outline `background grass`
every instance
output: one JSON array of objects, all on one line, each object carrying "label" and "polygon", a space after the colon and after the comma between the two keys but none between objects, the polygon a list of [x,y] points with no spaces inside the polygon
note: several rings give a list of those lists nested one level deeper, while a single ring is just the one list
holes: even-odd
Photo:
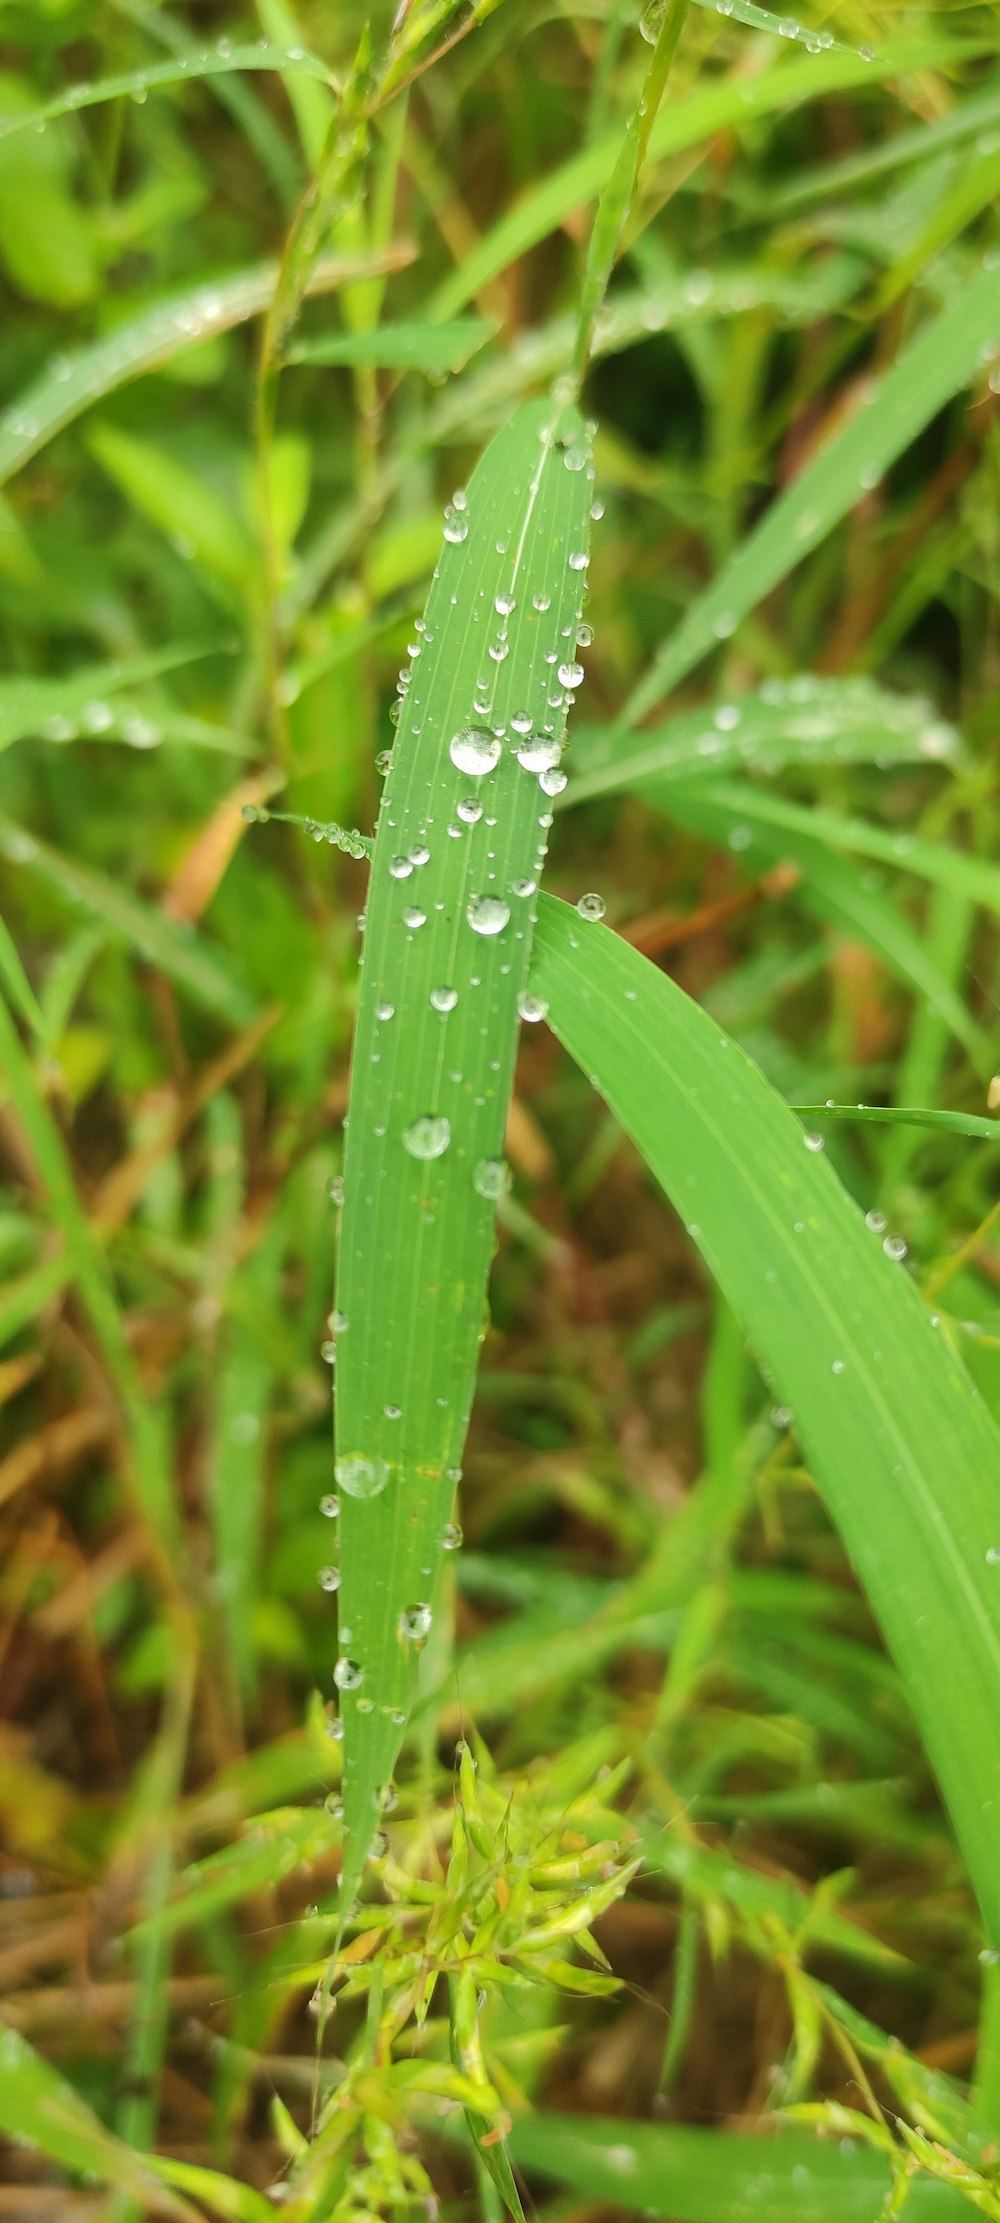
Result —
[{"label": "background grass", "polygon": [[[78,2121],[33,2055],[5,2054],[8,2128],[64,2110],[43,2154],[12,2146],[0,2214],[86,2216],[117,2202],[244,2215],[294,2158],[314,2105],[315,2016],[339,1864],[339,1748],[328,1736],[337,1603],[316,1578],[331,1563],[328,1313],[365,862],[296,825],[246,823],[266,806],[370,829],[397,678],[440,546],[441,509],[497,425],[571,360],[590,202],[611,170],[648,55],[629,12],[498,7],[474,28],[438,10],[411,84],[350,147],[328,137],[363,12],[49,5],[2,11],[0,114],[31,123],[0,138],[2,635],[0,814],[6,993],[0,1503],[4,1531],[1,1968],[6,2019],[87,2104]],[[829,1122],[825,1149],[994,1410],[1000,1410],[996,1144],[958,1126],[986,1113],[996,1045],[997,395],[989,316],[955,381],[889,453],[855,457],[875,383],[940,319],[961,350],[996,256],[997,10],[839,6],[804,25],[827,51],[692,8],[586,386],[599,477],[575,807],[557,810],[546,886],[571,899],[600,886],[612,925],[706,1006],[793,1104],[927,1105],[956,1116],[956,1128]],[[822,2105],[831,2128],[890,2133],[891,2151],[853,2154],[860,2192],[825,2174],[758,2189],[745,2149],[673,2147],[634,2196],[663,2214],[875,2215],[919,2124],[942,2150],[982,2207],[1000,2115],[1000,2016],[973,1901],[903,1698],[796,1442],[686,1231],[544,1024],[522,1037],[492,1291],[448,1603],[421,1658],[422,1695],[388,1832],[397,1906],[450,1842],[459,1731],[485,1739],[458,1785],[465,1877],[481,1861],[549,1896],[640,1842],[648,1865],[624,1901],[587,1914],[622,1990],[559,1997],[548,1942],[526,1952],[532,1987],[473,2016],[432,1989],[425,2049],[409,2037],[377,2099],[355,2092],[382,2009],[362,1966],[325,2049],[350,2067],[343,2152],[301,2213],[387,2212],[430,2196],[493,2216],[498,2193],[473,2151],[444,2135],[486,2064],[504,2106],[528,2093],[556,2113],[749,2131],[779,2105]],[[324,229],[290,364],[275,384],[275,285],[310,177]],[[541,2201],[546,2161],[591,2205],[626,2189],[620,2131],[604,2176],[565,2127],[516,2146]],[[858,476],[794,526],[809,459],[840,428]],[[784,496],[788,559],[762,576],[739,549]],[[426,1917],[425,1968],[447,1965],[442,1909]],[[408,1985],[405,1924],[383,1978],[395,1999]],[[634,793],[607,769],[655,746]],[[128,2156],[156,2145],[174,2190]],[[535,1902],[518,1909],[523,1939],[546,1929]],[[525,1836],[503,1838],[512,1789]]]}]

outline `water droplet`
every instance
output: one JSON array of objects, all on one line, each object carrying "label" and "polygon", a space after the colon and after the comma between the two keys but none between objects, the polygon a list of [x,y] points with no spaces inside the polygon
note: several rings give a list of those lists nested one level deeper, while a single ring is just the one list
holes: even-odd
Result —
[{"label": "water droplet", "polygon": [[521,1019],[529,1023],[536,1023],[543,1020],[547,1017],[549,1007],[546,998],[527,992],[518,997],[517,1008]]},{"label": "water droplet", "polygon": [[841,1375],[845,1370],[845,1361],[842,1359],[838,1359],[832,1362],[832,1372],[836,1375]]},{"label": "water droplet", "polygon": [[486,895],[478,894],[473,896],[467,907],[466,916],[469,924],[479,935],[492,936],[499,934],[509,921],[510,915],[509,906],[502,899]]},{"label": "water droplet", "polygon": [[587,450],[579,445],[572,445],[563,450],[563,460],[564,466],[568,471],[578,472],[586,468],[588,458]]},{"label": "water droplet", "polygon": [[793,1417],[790,1409],[780,1405],[775,1405],[770,1411],[770,1419],[773,1426],[779,1430],[786,1430],[790,1425]]},{"label": "water droplet", "polygon": [[899,1236],[887,1235],[883,1242],[883,1250],[888,1259],[894,1262],[900,1262],[906,1258],[908,1246],[905,1239]]},{"label": "water droplet", "polygon": [[419,1603],[406,1608],[399,1616],[399,1630],[401,1637],[420,1644],[425,1641],[431,1629],[433,1617],[431,1605],[425,1603]]},{"label": "water droplet", "polygon": [[[539,773],[538,785],[547,796],[554,797],[562,792],[568,784],[568,775],[558,766],[553,766]],[[543,817],[539,819],[539,824],[552,823],[550,814],[547,820]]]},{"label": "water droplet", "polygon": [[872,1233],[883,1234],[887,1224],[886,1214],[877,1208],[873,1208],[865,1214],[865,1224]]},{"label": "water droplet", "polygon": [[995,1545],[987,1548],[985,1555],[986,1563],[991,1566],[1000,1566],[1000,1546]]},{"label": "water droplet", "polygon": [[445,1551],[453,1551],[460,1548],[464,1539],[462,1529],[458,1523],[450,1522],[441,1530],[440,1541],[441,1548]]},{"label": "water droplet", "polygon": [[576,643],[578,648],[586,648],[592,645],[594,636],[593,629],[589,623],[580,623],[577,628],[576,635]]},{"label": "water droplet", "polygon": [[398,1405],[390,1402],[383,1405],[383,1416],[390,1421],[398,1421],[402,1416],[402,1408]]},{"label": "water droplet", "polygon": [[341,1577],[339,1569],[329,1564],[320,1569],[318,1579],[320,1587],[327,1592],[334,1592],[340,1587]]},{"label": "water droplet", "polygon": [[442,986],[431,990],[429,999],[432,1007],[442,1014],[450,1013],[456,1006],[458,999],[458,992],[454,987]]},{"label": "water droplet", "polygon": [[335,1520],[340,1514],[340,1503],[335,1494],[327,1494],[320,1500],[320,1510],[324,1517]]},{"label": "water droplet", "polygon": [[573,551],[568,556],[567,560],[569,568],[575,572],[581,572],[587,569],[589,565],[589,555],[584,551]]},{"label": "water droplet", "polygon": [[380,1001],[375,1008],[377,1021],[384,1023],[392,1019],[395,1008],[391,1002],[385,1001]]},{"label": "water droplet", "polygon": [[389,864],[389,870],[390,876],[397,880],[404,880],[412,874],[413,864],[410,858],[400,855],[391,857]]},{"label": "water droplet", "polygon": [[581,896],[577,902],[576,909],[581,918],[591,921],[599,921],[604,918],[606,911],[606,905],[604,899],[597,893],[588,893]]},{"label": "water droplet", "polygon": [[339,1175],[332,1176],[327,1185],[327,1194],[329,1201],[337,1207],[342,1207],[344,1200],[344,1185],[343,1176]]},{"label": "water droplet", "polygon": [[445,541],[454,544],[459,544],[465,540],[468,534],[468,523],[466,518],[455,510],[454,504],[449,504],[445,509],[443,529]]},{"label": "water droplet", "polygon": [[456,805],[456,815],[466,825],[477,823],[482,816],[482,804],[474,798],[460,798]]},{"label": "water droplet", "polygon": [[463,729],[452,737],[449,743],[449,757],[459,770],[473,777],[480,777],[492,770],[500,759],[502,748],[500,740],[492,733],[471,727]]},{"label": "water droplet", "polygon": [[532,606],[535,611],[540,614],[547,612],[551,605],[551,596],[544,594],[537,594],[532,596]]},{"label": "water droplet", "polygon": [[480,1160],[473,1171],[473,1187],[484,1200],[495,1201],[509,1193],[512,1179],[510,1169],[505,1160],[498,1158]]},{"label": "water droplet", "polygon": [[495,596],[494,607],[497,614],[505,617],[511,615],[516,606],[515,599],[511,594],[502,593]]},{"label": "water droplet", "polygon": [[339,1743],[343,1742],[344,1736],[344,1729],[342,1721],[337,1716],[329,1716],[326,1722],[326,1734],[330,1740]]},{"label": "water droplet", "polygon": [[714,725],[719,731],[724,732],[735,730],[741,722],[741,712],[738,706],[734,704],[724,704],[717,709],[714,716]]},{"label": "water droplet", "polygon": [[412,866],[417,867],[423,867],[430,859],[430,849],[425,842],[421,841],[412,845],[409,854],[409,859]]},{"label": "water droplet", "polygon": [[451,1140],[451,1127],[449,1119],[442,1115],[426,1114],[413,1121],[403,1132],[403,1144],[409,1155],[418,1160],[427,1161],[439,1158],[447,1151]]},{"label": "water droplet", "polygon": [[427,913],[418,905],[409,905],[404,910],[402,915],[404,925],[412,931],[416,931],[426,923]]},{"label": "water droplet", "polygon": [[328,1364],[332,1366],[336,1364],[337,1352],[336,1342],[329,1338],[320,1343],[320,1357]]},{"label": "water droplet", "polygon": [[537,880],[528,876],[522,876],[510,883],[511,892],[516,896],[523,899],[530,898],[537,890]]},{"label": "water droplet", "polygon": [[338,1793],[332,1792],[327,1797],[324,1803],[326,1812],[334,1819],[342,1819],[344,1810],[342,1797]]},{"label": "water droplet", "polygon": [[537,773],[547,770],[558,763],[561,753],[561,745],[555,738],[534,733],[524,744],[516,749],[516,758],[519,765],[528,772]]},{"label": "water droplet", "polygon": [[341,1656],[336,1662],[333,1672],[333,1682],[340,1691],[356,1691],[363,1683],[363,1670],[357,1662],[345,1656]]},{"label": "water droplet", "polygon": [[724,612],[715,619],[712,629],[715,637],[721,640],[729,638],[735,632],[736,618],[732,613]]},{"label": "water droplet", "polygon": [[803,1140],[806,1148],[812,1152],[821,1152],[825,1146],[823,1135],[814,1131],[804,1132]]},{"label": "water droplet", "polygon": [[347,1495],[359,1500],[369,1500],[381,1494],[389,1480],[389,1469],[385,1460],[378,1456],[369,1457],[360,1453],[335,1459],[334,1472],[338,1484]]},{"label": "water droplet", "polygon": [[375,758],[375,768],[380,777],[385,778],[391,769],[393,753],[389,748],[379,751]]}]

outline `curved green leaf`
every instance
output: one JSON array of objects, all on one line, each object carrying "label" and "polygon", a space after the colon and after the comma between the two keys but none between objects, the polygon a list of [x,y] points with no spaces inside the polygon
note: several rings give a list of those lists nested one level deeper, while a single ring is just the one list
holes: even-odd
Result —
[{"label": "curved green leaf", "polygon": [[745,1328],[766,1373],[793,1414],[799,1438],[894,1656],[953,1821],[992,1943],[1000,1943],[1000,1876],[995,1851],[1000,1795],[1000,1434],[973,1386],[931,1323],[908,1272],[888,1259],[822,1155],[743,1051],[644,958],[606,928],[583,924],[564,905],[542,898],[534,948],[533,981],[548,1000],[553,1028],[591,1078],[668,1193]]}]

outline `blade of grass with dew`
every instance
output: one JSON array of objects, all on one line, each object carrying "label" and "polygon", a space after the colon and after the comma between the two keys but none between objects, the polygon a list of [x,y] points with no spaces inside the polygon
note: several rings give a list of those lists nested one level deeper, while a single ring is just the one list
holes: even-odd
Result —
[{"label": "blade of grass with dew", "polygon": [[935,416],[1000,350],[1000,266],[991,265],[980,271],[902,353],[872,389],[860,410],[830,437],[725,564],[710,587],[701,594],[630,695],[616,723],[622,730],[640,720],[721,641],[729,638],[740,621],[834,528]]},{"label": "blade of grass with dew", "polygon": [[902,1106],[878,1107],[827,1102],[822,1104],[806,1105],[796,1104],[791,1107],[800,1118],[895,1125],[899,1124],[938,1130],[971,1138],[1000,1142],[1000,1120],[971,1114],[924,1107]]},{"label": "blade of grass with dew", "polygon": [[663,727],[625,738],[609,728],[577,730],[574,749],[576,769],[559,809],[655,776],[658,783],[738,770],[754,770],[767,774],[819,765],[876,762],[881,766],[924,760],[954,764],[960,751],[957,730],[938,718],[925,699],[893,695],[865,678],[830,679],[804,674],[785,680],[768,680],[759,691],[722,704],[709,704],[669,720]]},{"label": "blade of grass with dew", "polygon": [[[869,61],[858,53],[834,50],[788,62],[783,56],[755,77],[734,76],[687,91],[683,101],[665,108],[655,121],[649,137],[648,160],[654,163],[767,114],[862,85],[877,85],[900,74],[945,66],[975,52],[992,51],[985,40],[974,45],[942,35],[888,40]],[[448,320],[505,270],[597,196],[613,172],[621,147],[621,132],[616,127],[565,162],[531,190],[493,227],[433,296],[428,311],[435,319]]]},{"label": "blade of grass with dew", "polygon": [[224,955],[113,881],[57,851],[0,812],[0,852],[9,862],[35,870],[59,891],[89,911],[138,954],[172,978],[198,1002],[237,1028],[252,1023],[255,1014],[251,998],[230,970]]},{"label": "blade of grass with dew", "polygon": [[[858,937],[904,983],[927,1000],[965,1050],[978,1074],[987,1080],[995,1068],[995,1044],[991,1035],[968,1011],[951,977],[939,966],[924,937],[915,932],[889,893],[874,888],[839,854],[809,832],[766,826],[758,819],[750,821],[710,802],[703,784],[678,780],[659,786],[652,780],[640,788],[673,820],[723,847],[737,837],[745,865],[763,871],[777,863],[792,863],[802,875],[794,897],[816,915]],[[803,821],[811,825],[816,813],[802,812]]]},{"label": "blade of grass with dew", "polygon": [[759,824],[769,837],[808,836],[834,851],[869,858],[897,870],[908,872],[979,904],[995,914],[1000,914],[1000,866],[939,841],[928,841],[907,831],[898,832],[815,805],[803,806],[743,782],[713,779],[689,783],[687,792],[695,805],[703,803],[735,824]]},{"label": "blade of grass with dew", "polygon": [[419,371],[439,376],[460,369],[497,332],[494,320],[470,316],[445,323],[385,323],[370,329],[313,336],[300,341],[289,349],[284,359],[288,365],[360,366]]},{"label": "blade of grass with dew", "polygon": [[950,1813],[992,1946],[1000,1942],[1000,1885],[993,1819],[1000,1796],[1000,1617],[998,1611],[1000,1436],[977,1392],[931,1324],[909,1275],[885,1255],[824,1158],[742,1050],[668,980],[619,938],[543,897],[533,951],[533,986],[548,1002],[552,1023],[664,1186],[742,1322],[770,1381],[794,1414],[798,1436],[891,1649]]},{"label": "blade of grass with dew", "polygon": [[59,678],[13,677],[0,681],[0,751],[24,737],[33,735],[59,740],[100,737],[115,721],[108,698],[170,670],[217,652],[225,645],[218,641],[176,646],[171,649],[85,667]]},{"label": "blade of grass with dew", "polygon": [[290,49],[266,44],[233,44],[224,40],[215,49],[156,63],[91,82],[83,80],[35,108],[0,119],[0,141],[29,129],[40,130],[53,119],[120,98],[142,96],[164,87],[239,71],[298,72],[331,84],[330,70],[319,58],[298,47]]},{"label": "blade of grass with dew", "polygon": [[[508,2142],[518,2164],[583,2192],[588,2200],[608,2201],[684,2223],[745,2223],[760,2214],[770,2223],[871,2223],[885,2213],[891,2182],[890,2161],[859,2142],[822,2140],[795,2128],[757,2136],[718,2131],[538,2113],[516,2119]],[[970,2210],[960,2192],[918,2177],[906,2196],[906,2214],[913,2223],[966,2223]]]},{"label": "blade of grass with dew", "polygon": [[[280,272],[277,263],[267,263],[210,281],[206,280],[144,309],[92,343],[53,358],[41,376],[0,417],[0,485],[23,467],[57,432],[119,386],[170,361],[208,337],[230,329],[268,311]],[[397,248],[377,257],[323,257],[311,269],[306,290],[310,295],[323,294],[377,272],[397,270],[413,258],[410,248]]]},{"label": "blade of grass with dew", "polygon": [[399,1748],[451,1511],[472,1398],[498,1199],[508,1181],[502,1152],[539,872],[545,849],[569,698],[579,679],[575,647],[586,573],[591,486],[587,433],[575,410],[548,402],[528,405],[490,445],[460,500],[446,511],[445,539],[400,716],[371,868],[361,993],[353,1054],[337,1284],[336,1471],[341,1503],[341,1659],[335,1672],[345,1714],[345,1905],[351,1902]]}]

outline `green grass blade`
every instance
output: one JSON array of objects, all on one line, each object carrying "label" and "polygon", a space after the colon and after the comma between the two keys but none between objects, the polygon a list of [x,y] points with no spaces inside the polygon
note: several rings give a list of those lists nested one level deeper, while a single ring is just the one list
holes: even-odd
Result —
[{"label": "green grass blade", "polygon": [[801,823],[792,830],[786,815],[780,828],[765,822],[757,812],[748,819],[709,798],[707,784],[679,781],[659,788],[652,780],[644,790],[676,821],[725,847],[738,828],[739,852],[748,868],[764,870],[778,861],[795,863],[803,875],[795,897],[819,916],[861,939],[902,981],[927,1001],[964,1048],[979,1075],[989,1079],[996,1065],[994,1038],[967,1010],[951,978],[941,969],[925,939],[915,932],[889,893],[871,888],[846,858],[814,835],[817,812],[800,812]]},{"label": "green grass blade", "polygon": [[755,823],[778,837],[805,835],[840,853],[869,857],[884,865],[912,873],[1000,915],[1000,867],[941,842],[928,841],[907,832],[893,832],[864,820],[854,819],[822,807],[799,805],[739,781],[711,781],[692,785],[693,798],[726,815],[732,824]]},{"label": "green grass blade", "polygon": [[297,342],[284,359],[290,364],[341,365],[420,371],[437,376],[459,369],[496,333],[494,320],[478,317],[464,317],[445,323],[385,323],[373,329],[321,335]]},{"label": "green grass blade", "polygon": [[575,412],[532,403],[491,443],[458,507],[450,507],[379,819],[369,890],[362,990],[354,1043],[337,1290],[336,1458],[342,1539],[341,1654],[358,1665],[363,1681],[344,1690],[348,1900],[375,1823],[377,1789],[390,1778],[412,1694],[422,1612],[403,1635],[402,1613],[431,1605],[472,1399],[498,1196],[505,1184],[502,1150],[539,873],[550,821],[550,797],[539,780],[555,785],[568,704],[577,679],[576,638],[586,573],[591,488],[586,431]]},{"label": "green grass blade", "polygon": [[867,1123],[898,1124],[934,1129],[973,1138],[1000,1142],[1000,1121],[976,1115],[924,1107],[904,1106],[877,1107],[862,1105],[826,1103],[814,1105],[796,1104],[792,1107],[800,1117]]},{"label": "green grass blade", "polygon": [[869,146],[863,152],[820,165],[777,189],[770,197],[769,208],[778,215],[818,198],[833,199],[856,185],[913,162],[925,163],[941,151],[964,138],[992,128],[1000,121],[1000,91],[992,85],[956,104],[950,112],[931,123],[896,132],[883,143]]},{"label": "green grass blade", "polygon": [[[196,2220],[197,2211],[181,2200],[164,2205],[161,2188],[144,2159],[109,2132],[74,2089],[14,2028],[6,2027],[0,2036],[0,2127],[9,2137],[29,2143],[62,2167],[120,2189],[163,2212]],[[67,2213],[74,2202],[67,2192]]]},{"label": "green grass blade", "polygon": [[[0,418],[0,484],[6,482],[63,427],[126,382],[171,361],[206,338],[228,330],[268,310],[278,278],[278,264],[267,263],[212,281],[203,281],[123,320],[108,334],[80,348],[53,358],[46,370]],[[398,267],[401,257],[395,251],[386,257],[325,257],[311,270],[307,292],[322,294],[388,268]]]},{"label": "green grass blade", "polygon": [[10,863],[28,866],[106,925],[112,933],[177,982],[192,998],[237,1028],[250,1024],[255,1013],[251,998],[229,969],[226,959],[203,939],[186,930],[109,879],[50,847],[0,812],[0,851]]},{"label": "green grass blade", "polygon": [[992,1820],[1000,1794],[1000,1616],[998,1612],[1000,1435],[964,1373],[933,1328],[908,1275],[886,1257],[821,1153],[806,1147],[799,1122],[739,1048],[668,980],[621,940],[546,897],[540,905],[532,982],[549,1002],[551,1022],[666,1188],[747,1332],[767,1375],[792,1411],[803,1448],[893,1652],[954,1823],[991,1942],[1000,1941],[1000,1885]]},{"label": "green grass blade", "polygon": [[45,1025],[42,1013],[24,968],[18,951],[5,920],[0,913],[0,982],[10,1001],[24,1022],[38,1035],[44,1035]]},{"label": "green grass blade", "polygon": [[[740,76],[695,87],[661,113],[651,131],[647,159],[651,163],[690,148],[715,135],[772,113],[860,85],[875,85],[906,71],[943,66],[970,48],[942,35],[934,38],[888,40],[871,62],[854,52],[833,51],[789,61],[782,57],[754,77]],[[614,128],[556,169],[548,178],[525,194],[472,251],[433,296],[431,312],[436,319],[449,319],[507,268],[599,194],[619,158],[621,131]]]},{"label": "green grass blade", "polygon": [[620,724],[637,722],[721,641],[731,636],[741,620],[831,531],[942,408],[1000,348],[1000,267],[982,269],[902,353],[873,389],[865,405],[827,441],[723,567],[709,589],[699,597],[631,695],[621,715]]},{"label": "green grass blade", "polygon": [[222,642],[206,642],[89,666],[59,678],[10,678],[0,681],[0,751],[29,735],[60,741],[98,737],[114,728],[115,718],[109,699],[158,675],[219,651]]},{"label": "green grass blade", "polygon": [[697,0],[697,4],[716,13],[722,12],[746,26],[787,40],[804,44],[811,54],[832,50],[856,55],[870,65],[876,60],[872,50],[855,48],[835,38],[832,32],[801,24],[791,17],[778,15],[756,4],[756,0],[724,0],[723,10],[719,11],[718,0]]},{"label": "green grass blade", "polygon": [[38,107],[0,119],[0,142],[28,129],[42,129],[49,121],[119,98],[141,96],[168,86],[238,72],[301,73],[331,84],[330,71],[320,59],[301,48],[290,49],[275,45],[239,44],[221,40],[216,48],[153,64],[91,82],[81,81]]},{"label": "green grass blade", "polygon": [[559,808],[655,778],[658,784],[728,771],[751,770],[770,775],[788,769],[876,761],[882,765],[924,760],[954,762],[960,745],[956,729],[936,717],[926,700],[891,694],[865,678],[827,679],[805,674],[786,680],[766,681],[761,691],[678,715],[659,729],[625,737],[609,727],[575,734],[574,759],[577,768]]},{"label": "green grass blade", "polygon": [[[673,2223],[745,2223],[758,2214],[769,2223],[876,2223],[890,2190],[890,2165],[864,2145],[824,2141],[792,2128],[759,2137],[676,2126],[657,2126],[597,2118],[541,2114],[517,2119],[509,2141],[515,2162],[583,2192],[587,2198],[673,2218]],[[970,2211],[959,2191],[918,2179],[907,2197],[905,2214],[916,2223],[965,2223]]]}]

